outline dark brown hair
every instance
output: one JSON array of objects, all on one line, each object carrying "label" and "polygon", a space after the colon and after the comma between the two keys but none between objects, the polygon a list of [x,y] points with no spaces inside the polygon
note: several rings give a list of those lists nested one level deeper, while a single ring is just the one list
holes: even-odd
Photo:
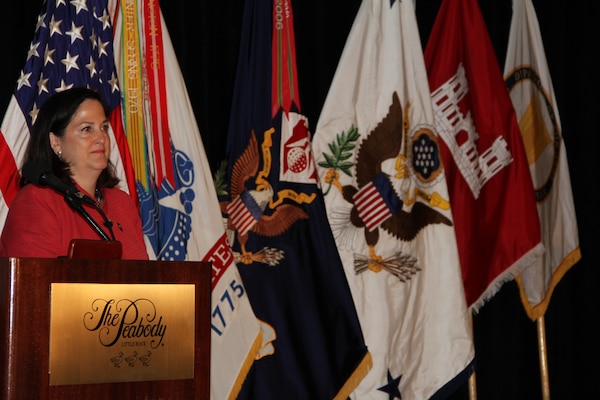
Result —
[{"label": "dark brown hair", "polygon": [[[97,91],[83,87],[75,87],[55,94],[46,100],[41,107],[31,131],[31,135],[24,162],[30,161],[34,162],[46,171],[53,173],[55,176],[68,183],[73,183],[69,164],[61,160],[54,152],[51,146],[49,136],[50,131],[59,137],[63,137],[66,129],[81,103],[88,99],[95,100],[101,103],[107,116],[109,112],[105,102]],[[97,184],[97,189],[116,186],[120,180],[116,175],[114,166],[109,159],[108,166],[100,174]],[[23,177],[19,185],[23,186],[29,182]]]}]

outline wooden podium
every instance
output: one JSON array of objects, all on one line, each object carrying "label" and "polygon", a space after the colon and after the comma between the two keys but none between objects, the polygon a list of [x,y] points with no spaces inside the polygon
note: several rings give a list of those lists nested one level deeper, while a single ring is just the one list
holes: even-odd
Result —
[{"label": "wooden podium", "polygon": [[[134,261],[107,259],[66,259],[0,258],[0,333],[3,337],[0,346],[0,400],[29,399],[174,399],[208,399],[210,387],[210,311],[211,276],[210,263],[198,262]],[[49,350],[51,298],[50,290],[52,283],[88,283],[133,284],[163,283],[176,284],[194,284],[195,290],[195,346],[193,379],[185,379],[50,386],[49,381]]]}]

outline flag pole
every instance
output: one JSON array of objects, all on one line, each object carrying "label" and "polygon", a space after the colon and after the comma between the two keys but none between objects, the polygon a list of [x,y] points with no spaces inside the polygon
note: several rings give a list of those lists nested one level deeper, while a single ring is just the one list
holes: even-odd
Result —
[{"label": "flag pole", "polygon": [[[469,394],[469,400],[477,400],[476,378],[476,373],[474,368],[469,378],[468,384]],[[473,337],[474,337],[473,312],[469,313],[471,329],[473,333]]]},{"label": "flag pole", "polygon": [[469,379],[469,399],[471,400],[475,400],[477,399],[476,382],[476,378],[475,371],[473,371]]},{"label": "flag pole", "polygon": [[547,364],[546,344],[545,325],[545,321],[544,316],[541,316],[536,319],[537,324],[538,342],[539,352],[540,370],[541,376],[542,396],[543,400],[550,400],[549,379]]},{"label": "flag pole", "polygon": [[[540,370],[541,375],[542,397],[543,400],[550,400],[549,379],[547,364],[546,336],[545,333],[545,320],[543,316],[536,319],[538,338]],[[476,374],[474,370],[469,378],[469,400],[477,400],[476,379]]]}]

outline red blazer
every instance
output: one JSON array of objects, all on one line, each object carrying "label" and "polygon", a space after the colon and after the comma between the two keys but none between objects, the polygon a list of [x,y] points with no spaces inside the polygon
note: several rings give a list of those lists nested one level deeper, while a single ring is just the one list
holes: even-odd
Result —
[{"label": "red blazer", "polygon": [[[61,194],[50,188],[29,184],[19,190],[10,207],[0,240],[0,257],[30,257],[53,258],[66,255],[71,238],[102,240],[99,235],[83,216],[69,206]],[[102,210],[113,223],[114,238],[121,242],[123,249],[122,258],[141,260],[148,259],[138,210],[130,196],[119,188],[103,189]],[[84,204],[84,208],[110,238],[110,231],[103,224],[104,219],[92,205]],[[82,193],[89,194],[78,187]]]}]

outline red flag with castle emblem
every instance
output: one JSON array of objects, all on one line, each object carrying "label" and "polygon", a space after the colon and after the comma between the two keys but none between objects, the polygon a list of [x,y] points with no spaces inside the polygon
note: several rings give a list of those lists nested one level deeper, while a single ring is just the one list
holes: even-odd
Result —
[{"label": "red flag with castle emblem", "polygon": [[440,137],[442,159],[446,170],[466,296],[468,304],[475,312],[507,282],[531,266],[543,252],[533,186],[517,120],[477,0],[443,0],[426,46],[425,57],[434,107],[436,127]]}]

